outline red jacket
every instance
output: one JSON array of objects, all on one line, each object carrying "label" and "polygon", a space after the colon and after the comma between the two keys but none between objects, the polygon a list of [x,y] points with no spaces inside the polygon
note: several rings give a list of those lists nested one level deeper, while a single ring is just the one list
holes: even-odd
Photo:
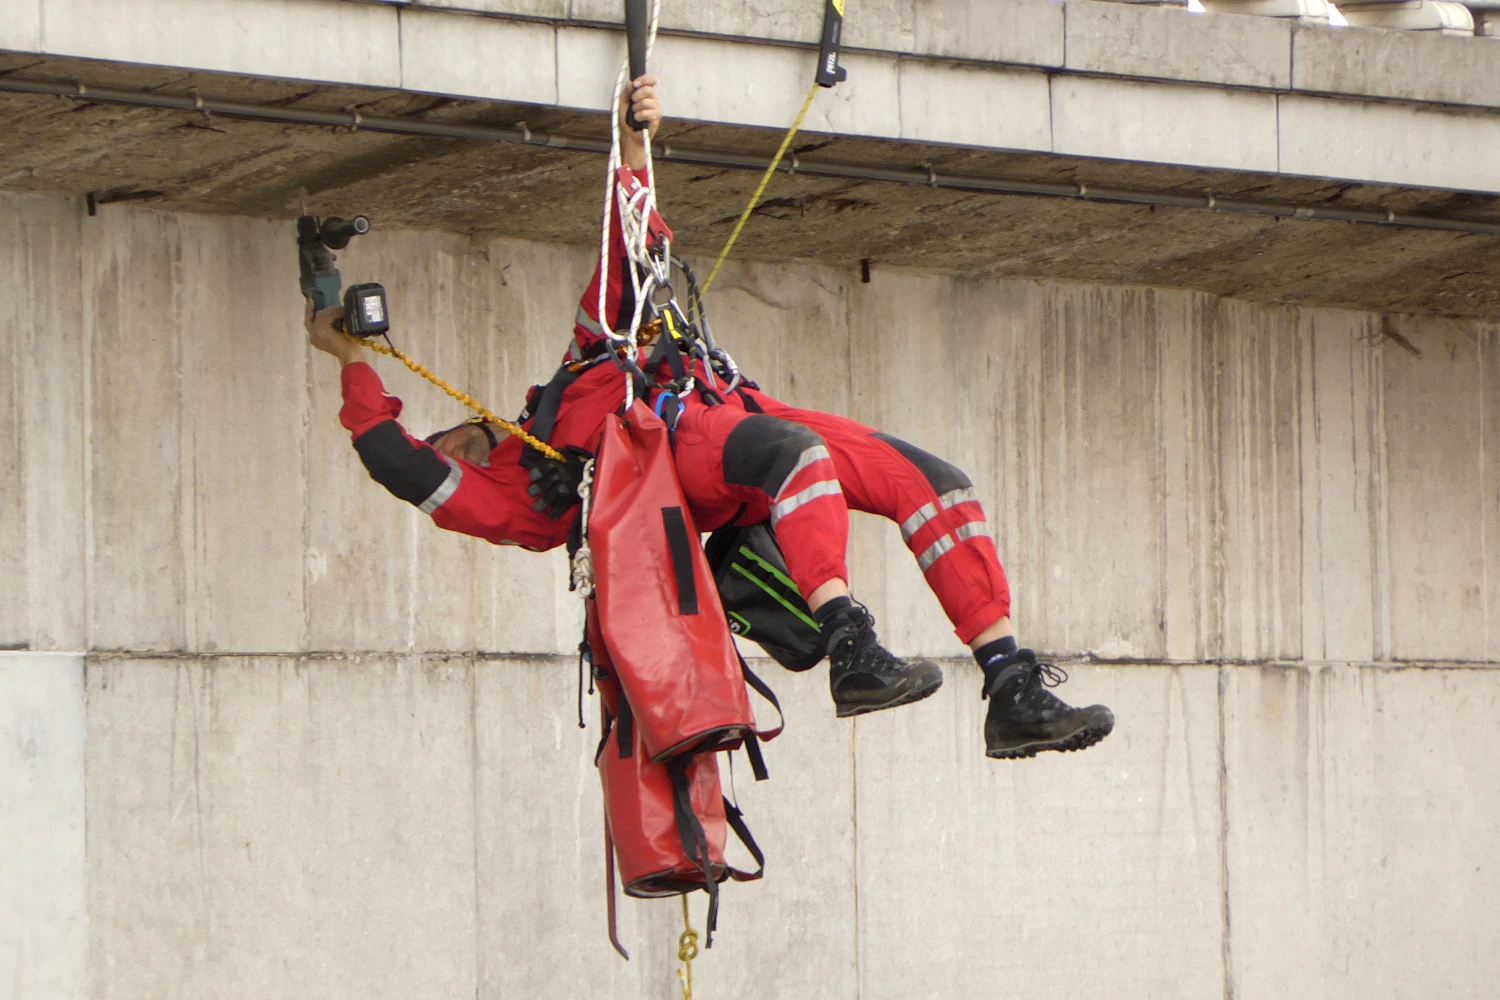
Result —
[{"label": "red jacket", "polygon": [[[505,434],[485,467],[449,459],[407,432],[397,420],[403,406],[398,398],[387,394],[374,369],[362,362],[345,366],[342,373],[343,406],[339,418],[353,437],[354,445],[371,476],[399,498],[430,514],[439,527],[540,552],[563,544],[577,516],[577,508],[555,521],[532,509],[529,472],[517,463],[522,451],[521,439]],[[565,391],[548,443],[557,449],[571,444],[596,454],[605,417],[619,408],[624,400],[624,373],[606,360],[584,371]],[[613,213],[605,308],[616,330],[627,329],[635,304],[617,211]],[[598,319],[599,267],[581,299],[575,321],[574,340],[563,362],[597,354],[603,335]],[[616,179],[629,196],[646,182],[645,172],[621,168]],[[651,226],[671,236],[654,213]],[[530,430],[530,418],[521,425]]]}]

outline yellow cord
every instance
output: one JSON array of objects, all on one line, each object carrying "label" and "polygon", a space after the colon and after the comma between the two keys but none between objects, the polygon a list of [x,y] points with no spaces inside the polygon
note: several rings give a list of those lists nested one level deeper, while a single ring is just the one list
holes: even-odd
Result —
[{"label": "yellow cord", "polygon": [[497,425],[551,459],[564,461],[563,455],[516,424],[499,417],[476,401],[472,396],[457,389],[394,347],[385,347],[368,340],[358,338],[345,334],[350,339],[377,353],[396,358],[412,371],[424,378],[464,405],[472,409],[487,422]]},{"label": "yellow cord", "polygon": [[683,917],[685,929],[678,939],[678,958],[685,966],[677,971],[683,990],[683,1000],[692,1000],[692,961],[698,954],[698,936],[690,925],[687,894],[682,894]]},{"label": "yellow cord", "polygon": [[706,295],[716,276],[725,261],[748,219],[756,207],[770,180],[800,127],[820,87],[814,82],[795,120],[784,137],[778,150],[763,175],[755,191],[738,220],[701,289],[701,294]]}]

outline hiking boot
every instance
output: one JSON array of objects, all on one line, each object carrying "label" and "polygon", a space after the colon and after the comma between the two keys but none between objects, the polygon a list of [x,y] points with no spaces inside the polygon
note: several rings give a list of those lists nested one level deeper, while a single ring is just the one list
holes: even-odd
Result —
[{"label": "hiking boot", "polygon": [[1066,672],[1051,664],[1039,664],[1031,649],[1019,649],[1004,658],[997,658],[985,667],[985,683],[981,694],[990,700],[984,730],[987,757],[1006,759],[1030,758],[1040,751],[1071,751],[1084,749],[1100,741],[1112,731],[1115,720],[1110,709],[1099,704],[1075,709],[1047,690],[1067,681]]},{"label": "hiking boot", "polygon": [[828,639],[830,670],[830,688],[838,718],[845,718],[916,702],[934,693],[942,684],[943,676],[939,665],[926,660],[901,660],[878,643],[874,628],[874,618],[866,608],[851,601],[818,618],[821,628]]}]

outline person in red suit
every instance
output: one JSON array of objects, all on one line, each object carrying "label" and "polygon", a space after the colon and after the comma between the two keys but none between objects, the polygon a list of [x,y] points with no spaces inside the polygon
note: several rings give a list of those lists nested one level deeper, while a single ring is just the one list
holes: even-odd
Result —
[{"label": "person in red suit", "polygon": [[[1113,714],[1102,705],[1074,709],[1050,692],[1066,675],[1017,644],[1011,625],[1009,590],[979,498],[964,472],[914,445],[841,416],[791,406],[746,383],[733,393],[691,392],[673,401],[676,467],[696,526],[707,532],[729,524],[770,523],[793,579],[827,640],[831,694],[840,718],[910,703],[931,695],[942,683],[942,670],[928,659],[900,659],[879,644],[872,616],[849,592],[846,558],[849,508],[880,515],[895,522],[962,641],[969,645],[985,676],[980,694],[990,700],[984,734],[989,757],[1029,757],[1042,750],[1074,750],[1095,744],[1113,729]],[[650,183],[643,135],[622,128],[622,159],[611,216],[610,252],[581,298],[571,340],[550,394],[535,386],[521,424],[566,455],[558,462],[487,426],[471,422],[419,441],[398,423],[402,403],[385,392],[358,344],[338,333],[339,306],[305,318],[312,344],[343,362],[341,419],[370,474],[396,496],[420,507],[440,527],[540,552],[564,544],[577,518],[577,485],[584,460],[598,449],[604,419],[623,404],[624,377],[613,361],[599,311],[599,283],[604,282],[604,315],[614,330],[628,329],[635,305],[619,205]],[[654,77],[642,76],[622,103],[654,134],[662,118]],[[643,398],[657,403],[674,374],[664,363]],[[647,223],[656,232],[668,232],[654,209]],[[701,363],[694,361],[689,371],[705,384]]]}]

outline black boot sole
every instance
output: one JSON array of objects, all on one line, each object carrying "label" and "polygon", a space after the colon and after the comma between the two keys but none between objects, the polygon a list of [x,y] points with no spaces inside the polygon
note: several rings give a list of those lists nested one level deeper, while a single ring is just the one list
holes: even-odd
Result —
[{"label": "black boot sole", "polygon": [[1114,721],[1112,715],[1107,721],[1084,726],[1072,733],[1058,738],[1027,741],[997,748],[987,748],[986,756],[995,759],[1025,759],[1033,757],[1039,752],[1049,751],[1068,752],[1086,749],[1101,741],[1112,732]]},{"label": "black boot sole", "polygon": [[841,704],[836,700],[836,718],[847,718],[914,703],[929,697],[942,686],[943,678],[939,675],[913,688],[902,688],[898,687],[885,691],[869,693],[882,696],[878,701]]}]

